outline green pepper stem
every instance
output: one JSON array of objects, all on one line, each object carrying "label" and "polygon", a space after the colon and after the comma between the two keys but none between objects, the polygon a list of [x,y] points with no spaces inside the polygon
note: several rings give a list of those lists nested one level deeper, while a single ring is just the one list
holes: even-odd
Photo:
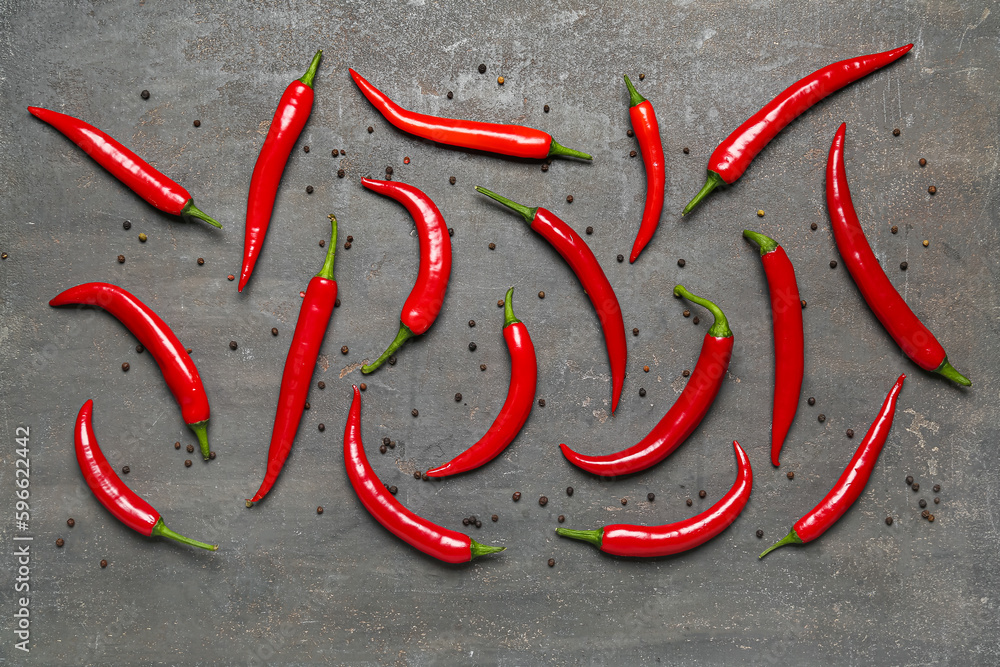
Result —
[{"label": "green pepper stem", "polygon": [[803,542],[798,536],[793,527],[786,536],[759,555],[759,559],[761,559],[773,550],[789,544],[802,544]]},{"label": "green pepper stem", "polygon": [[713,315],[715,320],[712,326],[709,330],[708,334],[714,337],[723,338],[730,337],[733,335],[728,323],[727,318],[718,306],[709,300],[693,295],[682,285],[676,285],[673,291],[674,295],[683,297],[709,310]]},{"label": "green pepper stem", "polygon": [[712,170],[708,170],[705,184],[699,192],[687,205],[682,212],[681,216],[685,215],[695,208],[702,200],[716,188],[724,184],[722,177]]},{"label": "green pepper stem", "polygon": [[548,156],[559,156],[574,157],[587,160],[592,160],[592,156],[577,150],[567,148],[561,145],[552,138],[550,145]]},{"label": "green pepper stem", "polygon": [[589,542],[600,549],[602,545],[603,529],[589,530],[578,530],[563,528],[557,528],[556,532],[560,536],[579,540]]},{"label": "green pepper stem", "polygon": [[218,550],[218,546],[204,543],[185,537],[173,531],[167,527],[162,518],[159,518],[151,531],[151,535],[170,538],[187,545],[201,548],[212,551]]},{"label": "green pepper stem", "polygon": [[522,216],[529,225],[532,223],[537,212],[537,207],[531,208],[521,205],[498,194],[480,186],[474,186],[477,191],[488,196],[522,215]]},{"label": "green pepper stem", "polygon": [[180,216],[186,221],[190,222],[193,217],[204,221],[216,227],[221,229],[222,225],[196,207],[193,203],[193,199],[190,199],[181,211]]},{"label": "green pepper stem", "polygon": [[337,242],[337,220],[334,214],[329,214],[328,217],[331,223],[331,238],[325,261],[321,269],[315,276],[333,281],[335,279],[333,271],[334,267],[335,253]]},{"label": "green pepper stem", "polygon": [[407,340],[415,335],[406,325],[400,323],[400,328],[395,338],[386,350],[382,354],[382,355],[371,364],[363,366],[361,370],[365,374],[369,374],[378,368]]},{"label": "green pepper stem", "polygon": [[942,363],[934,372],[938,373],[947,378],[963,386],[972,386],[972,382],[956,370],[946,358]]},{"label": "green pepper stem", "polygon": [[646,101],[644,97],[638,93],[627,75],[624,75],[625,82],[628,88],[630,96],[630,107],[634,107]]},{"label": "green pepper stem", "polygon": [[470,560],[480,556],[487,555],[493,553],[497,553],[505,550],[507,547],[500,547],[485,545],[481,544],[470,538],[470,545],[471,555]]},{"label": "green pepper stem", "polygon": [[755,243],[759,246],[760,255],[763,256],[777,249],[779,245],[775,240],[760,233],[749,230],[743,230],[742,234],[746,238]]},{"label": "green pepper stem", "polygon": [[514,315],[512,307],[512,297],[513,287],[510,287],[506,294],[504,302],[504,316],[505,314],[504,328],[516,323],[521,323],[521,320],[517,319]]},{"label": "green pepper stem", "polygon": [[188,424],[189,428],[193,431],[198,439],[202,455],[206,461],[210,459],[210,450],[207,435],[207,428],[208,420],[204,420],[204,421]]},{"label": "green pepper stem", "polygon": [[298,80],[303,84],[310,87],[313,87],[313,81],[318,69],[323,52],[321,48],[314,56],[309,67],[304,75]]}]

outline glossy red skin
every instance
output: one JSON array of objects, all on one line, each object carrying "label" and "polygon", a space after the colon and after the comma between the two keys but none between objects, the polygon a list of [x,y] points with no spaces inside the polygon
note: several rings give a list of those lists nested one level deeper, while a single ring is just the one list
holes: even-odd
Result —
[{"label": "glossy red skin", "polygon": [[549,155],[552,139],[551,135],[539,130],[522,126],[452,119],[412,112],[402,108],[351,68],[350,74],[361,91],[379,112],[391,123],[402,131],[443,144],[525,158],[541,159]]},{"label": "glossy red skin", "polygon": [[679,397],[660,421],[643,440],[631,447],[612,454],[597,456],[582,455],[561,443],[560,448],[565,457],[576,466],[593,474],[608,477],[631,474],[645,470],[661,461],[678,448],[702,421],[715,399],[730,363],[734,340],[733,336],[722,338],[706,335],[698,360],[687,384]]},{"label": "glossy red skin", "polygon": [[288,158],[310,115],[314,99],[314,89],[296,79],[287,87],[280,100],[274,115],[266,138],[254,167],[248,196],[243,264],[237,290],[241,292],[250,278],[261,250],[271,217],[277,192]]},{"label": "glossy red skin", "polygon": [[537,362],[534,347],[526,327],[522,322],[516,322],[504,328],[503,334],[511,357],[511,374],[507,397],[498,415],[484,436],[465,451],[447,463],[427,471],[427,475],[434,477],[443,477],[469,471],[484,465],[502,452],[520,432],[532,409],[536,390],[537,374]]},{"label": "glossy red skin", "polygon": [[833,140],[827,166],[827,201],[834,237],[841,257],[865,300],[883,326],[907,356],[923,369],[933,371],[940,367],[946,358],[946,351],[930,331],[912,311],[892,284],[871,249],[855,211],[848,186],[843,155],[846,125],[842,123]]},{"label": "glossy red skin", "polygon": [[773,401],[771,460],[774,466],[778,466],[780,452],[795,415],[799,403],[804,370],[804,339],[801,301],[793,266],[781,245],[761,257],[769,288],[774,336],[775,368],[775,381]]},{"label": "glossy red skin", "polygon": [[305,293],[284,368],[269,451],[266,472],[260,487],[250,502],[255,503],[262,499],[271,489],[282,469],[292,448],[305,405],[319,352],[335,305],[338,288],[336,281],[314,275]]},{"label": "glossy red skin", "polygon": [[360,501],[376,520],[392,533],[415,548],[444,562],[453,563],[469,562],[472,558],[470,538],[466,535],[444,528],[416,515],[405,507],[390,493],[371,467],[366,456],[361,437],[360,410],[360,391],[354,386],[354,395],[344,433],[344,457],[348,477]]},{"label": "glossy red skin", "polygon": [[391,198],[404,205],[416,224],[419,243],[420,261],[417,280],[404,304],[400,320],[415,335],[420,335],[427,331],[435,320],[443,304],[452,265],[452,251],[450,237],[444,218],[432,200],[420,190],[405,183],[362,178],[362,184],[370,190]]},{"label": "glossy red skin", "polygon": [[853,504],[863,491],[891,430],[897,399],[906,378],[905,374],[899,377],[887,396],[876,419],[871,426],[848,465],[833,488],[816,507],[796,522],[793,529],[802,542],[810,542],[825,533]]},{"label": "glossy red skin", "polygon": [[829,95],[900,58],[912,48],[913,43],[889,51],[843,60],[827,66],[794,83],[741,125],[720,144],[710,157],[708,169],[715,172],[728,184],[735,182],[745,171],[754,158],[780,131],[801,114]]},{"label": "glossy red skin", "polygon": [[102,131],[74,117],[38,107],[27,107],[30,113],[57,129],[130,189],[156,208],[170,214],[179,215],[192,198],[188,191],[155,169],[122,144]]},{"label": "glossy red skin", "polygon": [[593,252],[584,240],[562,220],[546,209],[538,207],[530,227],[549,242],[570,266],[585,290],[595,309],[602,326],[611,369],[612,383],[612,414],[618,404],[624,380],[627,355],[625,329],[621,309],[616,295]]},{"label": "glossy red skin", "polygon": [[117,318],[138,340],[155,359],[171,392],[180,406],[184,421],[188,424],[196,424],[208,420],[210,416],[208,399],[198,371],[186,350],[169,326],[153,311],[136,297],[120,287],[111,284],[94,282],[82,284],[68,289],[49,301],[49,306],[60,306],[72,304],[82,304],[98,306]]},{"label": "glossy red skin", "polygon": [[641,223],[630,256],[630,263],[634,263],[655,232],[659,224],[664,203],[665,185],[665,160],[656,116],[651,103],[647,100],[630,108],[631,123],[642,154],[647,177],[647,193]]},{"label": "glossy red skin", "polygon": [[731,525],[743,510],[748,501],[753,485],[753,475],[748,456],[735,440],[733,444],[737,459],[738,469],[736,480],[728,492],[709,509],[691,518],[671,524],[650,527],[626,524],[617,524],[604,526],[600,549],[607,553],[620,556],[655,557],[681,553],[701,545],[715,537]]},{"label": "glossy red skin", "polygon": [[154,527],[161,517],[157,511],[122,482],[104,456],[96,439],[92,424],[93,400],[87,400],[79,412],[75,425],[75,450],[80,469],[89,488],[102,505],[107,509],[120,521],[129,527],[146,536],[151,536]]}]

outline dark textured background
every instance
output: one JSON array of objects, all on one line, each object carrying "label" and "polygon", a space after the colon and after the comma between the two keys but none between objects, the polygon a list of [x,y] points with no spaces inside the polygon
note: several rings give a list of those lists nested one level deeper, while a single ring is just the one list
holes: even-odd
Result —
[{"label": "dark textured background", "polygon": [[[84,2],[0,2],[0,250],[0,385],[3,390],[0,519],[0,661],[12,664],[721,664],[994,664],[998,663],[997,313],[998,14],[993,3],[616,2],[613,8],[571,3]],[[414,511],[455,529],[467,514],[501,516],[471,534],[508,551],[461,568],[438,564],[383,531],[357,502],[343,472],[341,435],[358,366],[390,342],[419,260],[412,222],[400,205],[361,189],[359,177],[383,174],[386,165],[434,198],[454,231],[454,273],[435,327],[367,381],[362,425],[374,468]],[[839,122],[848,122],[847,167],[858,213],[892,280],[976,386],[966,391],[916,368],[881,329],[837,259],[825,207],[824,170],[830,140]],[[737,336],[732,368],[712,411],[687,443],[663,463],[628,480],[602,481],[577,472],[557,452],[563,440],[586,452],[610,452],[641,439],[676,399],[709,321],[693,326],[669,291],[677,281],[722,305]],[[293,454],[268,501],[249,511],[242,504],[261,479],[280,375],[300,301],[298,293],[322,264],[329,211],[356,241],[336,256],[342,306],[333,316],[310,399]],[[101,312],[50,309],[45,301],[66,287],[85,281],[117,282],[153,306],[193,351],[212,404],[210,438],[219,458],[187,468],[173,441],[194,442],[152,359],[116,320]],[[916,46],[904,59],[818,104],[771,143],[740,181],[682,220],[677,213],[700,186],[711,149],[745,118],[797,78],[836,60],[911,42]],[[579,529],[616,521],[670,523],[707,507],[733,483],[732,438],[742,441],[756,469],[756,489],[740,519],[709,545],[676,557],[649,561],[617,559],[554,535],[557,514]],[[794,261],[806,309],[806,374],[800,411],[777,471],[768,461],[772,356],[767,290],[756,249],[739,236],[745,226],[777,237]],[[594,155],[593,165],[557,159],[551,166],[437,147],[395,131],[349,81],[350,65],[406,107],[436,114],[530,124]],[[587,237],[618,293],[629,330],[629,373],[618,414],[610,419],[608,364],[596,317],[569,269],[519,218],[471,191],[474,183],[555,212]],[[289,162],[262,257],[244,295],[225,276],[239,272],[250,173],[280,94],[320,47],[325,49],[312,116]],[[505,396],[508,363],[496,301],[509,285],[538,350],[540,407],[504,455],[474,474],[438,483],[416,482],[410,473],[447,460],[485,432]],[[225,224],[223,231],[161,215],[105,173],[60,134],[26,114],[26,105],[50,106],[101,127],[192,191],[199,206]],[[72,452],[72,423],[82,402],[94,397],[96,432],[114,466],[131,465],[128,483],[162,512],[174,530],[221,545],[214,554],[137,536],[114,520],[85,489]],[[817,543],[755,557],[829,490],[899,372],[909,373],[890,440],[858,505]],[[666,152],[668,201],[659,231],[635,266],[614,261],[631,248],[646,191],[642,162],[631,158],[625,71],[656,107]],[[33,548],[30,657],[13,649],[14,432],[30,426]],[[942,485],[933,525],[921,519],[916,503]],[[375,447],[386,434],[399,444],[385,457]],[[922,485],[917,494],[903,484],[909,473]]]}]

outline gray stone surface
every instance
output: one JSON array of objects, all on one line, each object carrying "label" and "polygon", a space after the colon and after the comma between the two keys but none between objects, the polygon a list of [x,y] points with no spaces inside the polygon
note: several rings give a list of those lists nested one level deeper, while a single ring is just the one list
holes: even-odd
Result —
[{"label": "gray stone surface", "polygon": [[[605,8],[591,3],[60,2],[0,0],[0,250],[0,383],[2,387],[0,661],[6,664],[371,664],[998,664],[997,468],[998,18],[993,3],[619,2]],[[375,357],[391,339],[419,258],[411,220],[401,207],[360,188],[359,177],[382,174],[386,165],[434,198],[455,232],[452,284],[437,324],[369,379],[361,419],[374,468],[411,509],[454,529],[467,514],[501,517],[471,534],[508,551],[461,567],[442,566],[388,535],[360,506],[342,471],[341,434],[360,361]],[[916,368],[881,329],[837,259],[822,192],[828,144],[841,121],[848,122],[847,166],[859,215],[892,280],[976,385],[965,391]],[[677,281],[722,305],[736,331],[734,362],[713,410],[687,443],[661,465],[626,480],[603,481],[574,470],[558,453],[560,441],[596,454],[634,443],[656,423],[683,387],[682,369],[692,368],[708,321],[693,326],[669,291]],[[322,263],[329,211],[356,240],[336,257],[342,305],[333,317],[310,400],[293,453],[271,497],[252,511],[242,505],[261,479],[283,362],[305,284]],[[831,61],[915,42],[906,58],[820,103],[775,139],[739,182],[682,220],[677,213],[702,184],[707,157],[719,140],[786,85]],[[45,302],[62,289],[86,281],[114,281],[152,305],[192,350],[213,405],[210,437],[218,459],[186,468],[173,442],[194,442],[153,361],[118,322],[100,311],[49,308]],[[746,226],[776,236],[795,262],[805,309],[807,349],[803,402],[777,471],[768,462],[772,356],[766,285],[755,249],[738,234]],[[685,555],[649,561],[613,558],[554,535],[557,514],[579,529],[615,522],[665,523],[705,508],[733,483],[732,438],[747,447],[757,483],[743,516],[717,539]],[[447,149],[401,134],[379,116],[349,81],[350,65],[407,107],[442,115],[521,123],[550,131],[562,144],[594,153],[593,165],[559,159],[543,174],[538,163]],[[608,364],[596,317],[569,269],[520,219],[471,191],[474,183],[557,213],[588,238],[618,293],[629,330],[629,373],[618,414],[610,418]],[[248,290],[237,295],[246,195],[251,171],[278,97],[323,47],[314,112],[288,165],[263,254]],[[506,453],[479,472],[439,483],[416,482],[410,473],[448,459],[484,433],[503,400],[509,373],[497,302],[509,285],[538,350],[540,407]],[[111,133],[189,189],[225,230],[180,222],[144,204],[55,131],[27,115],[27,105],[42,105],[83,118]],[[72,452],[72,424],[78,408],[92,396],[97,434],[114,466],[131,465],[127,481],[184,534],[221,544],[214,555],[138,536],[114,520],[86,490]],[[882,399],[900,372],[908,373],[893,431],[868,487],[853,510],[817,543],[755,557],[826,493],[850,456]],[[641,159],[631,159],[625,71],[657,108],[668,166],[667,208],[657,235],[635,266],[614,259],[631,248],[646,189]],[[14,649],[14,535],[32,535],[30,655]],[[13,526],[15,427],[31,427],[31,522],[26,534]],[[942,485],[934,524],[921,520],[917,503]],[[399,443],[387,456],[376,451],[385,434]],[[903,482],[910,473],[922,486],[915,494]]]}]

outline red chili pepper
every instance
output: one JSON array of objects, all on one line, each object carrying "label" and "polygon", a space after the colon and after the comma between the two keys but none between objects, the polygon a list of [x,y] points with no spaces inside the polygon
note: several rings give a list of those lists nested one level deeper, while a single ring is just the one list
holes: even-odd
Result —
[{"label": "red chili pepper", "polygon": [[630,95],[630,114],[631,122],[643,159],[647,177],[647,192],[641,224],[630,255],[630,263],[634,263],[655,232],[659,224],[664,203],[665,181],[665,166],[663,149],[656,116],[652,104],[637,92],[626,74],[625,79]]},{"label": "red chili pepper", "polygon": [[354,489],[362,503],[375,519],[393,534],[417,549],[440,560],[451,563],[469,562],[475,557],[502,551],[506,548],[483,545],[464,534],[441,527],[415,514],[404,506],[388,491],[369,464],[361,437],[360,408],[360,394],[358,387],[353,386],[354,395],[344,432],[344,455],[347,474]]},{"label": "red chili pepper", "polygon": [[839,61],[814,72],[786,89],[740,126],[715,149],[709,161],[706,183],[700,191],[683,210],[682,215],[687,214],[705,197],[717,187],[724,183],[730,185],[740,178],[756,155],[782,130],[793,120],[827,96],[885,66],[895,61],[912,49],[913,43],[888,51]]},{"label": "red chili pepper", "polygon": [[616,295],[593,252],[579,234],[551,212],[541,207],[527,208],[480,186],[475,186],[477,191],[490,197],[520,214],[532,229],[548,241],[570,266],[585,290],[595,309],[602,326],[611,369],[612,383],[612,414],[618,404],[624,380],[627,352],[625,332],[621,309]]},{"label": "red chili pepper", "polygon": [[796,522],[787,536],[763,552],[760,559],[775,549],[788,544],[802,544],[815,540],[831,528],[853,504],[862,493],[891,430],[897,399],[906,376],[899,376],[886,398],[875,420],[862,441],[853,457],[833,488],[818,505]]},{"label": "red chili pepper", "polygon": [[49,301],[50,306],[81,304],[98,306],[117,318],[139,341],[150,353],[158,364],[171,391],[181,408],[183,419],[198,438],[204,459],[209,460],[210,452],[207,436],[207,426],[210,414],[209,403],[198,371],[186,350],[172,330],[155,312],[133,295],[120,287],[111,284],[94,282],[82,284],[68,289]]},{"label": "red chili pepper", "polygon": [[27,107],[30,113],[62,133],[120,181],[154,207],[164,212],[183,217],[187,222],[195,217],[221,229],[222,225],[196,207],[188,191],[155,169],[122,144],[102,131],[74,117],[39,107]]},{"label": "red chili pepper", "polygon": [[603,552],[619,556],[644,557],[656,557],[680,553],[701,545],[715,537],[731,525],[743,510],[749,498],[753,484],[753,475],[748,456],[735,439],[733,444],[737,459],[738,469],[736,480],[728,492],[709,509],[689,519],[669,524],[651,527],[628,524],[612,524],[596,530],[578,530],[557,528],[558,535],[592,543]]},{"label": "red chili pepper", "polygon": [[535,395],[537,376],[537,362],[534,347],[527,329],[523,323],[514,316],[511,300],[513,287],[506,292],[504,305],[505,319],[503,333],[511,358],[511,373],[507,398],[498,415],[484,436],[465,451],[447,463],[427,471],[429,477],[444,477],[468,471],[482,466],[500,454],[519,433],[531,412]]},{"label": "red chili pepper", "polygon": [[218,547],[187,538],[169,529],[157,511],[123,483],[111,467],[99,446],[92,425],[93,400],[87,400],[79,411],[75,426],[75,451],[82,474],[89,488],[102,505],[120,521],[132,529],[146,536],[167,537],[188,545],[215,551]]},{"label": "red chili pepper", "polygon": [[279,102],[263,145],[254,167],[248,197],[243,261],[238,288],[240,293],[249,280],[262,248],[271,217],[277,192],[288,158],[310,115],[314,100],[313,81],[322,57],[322,50],[318,50],[305,74],[288,85]]},{"label": "red chili pepper", "polygon": [[351,76],[362,92],[378,111],[392,124],[403,131],[438,143],[517,157],[540,159],[555,155],[569,156],[590,160],[590,155],[561,146],[548,133],[524,126],[451,119],[412,112],[402,108],[353,70],[349,69]]},{"label": "red chili pepper", "polygon": [[878,319],[907,356],[923,369],[936,372],[961,385],[971,386],[971,381],[958,372],[949,362],[944,349],[934,336],[912,311],[889,280],[870,247],[855,211],[848,186],[843,154],[846,126],[842,124],[835,135],[830,151],[827,167],[827,202],[836,244],[847,268],[865,300]]},{"label": "red chili pepper", "polygon": [[310,280],[305,293],[284,368],[264,479],[254,497],[245,501],[248,509],[264,498],[276,481],[292,448],[305,405],[319,352],[336,302],[338,287],[333,274],[337,234],[337,220],[331,213],[331,238],[325,261],[320,271]]},{"label": "red chili pepper", "polygon": [[799,401],[804,369],[804,342],[802,308],[793,266],[784,249],[773,239],[751,230],[743,230],[743,236],[758,244],[769,288],[774,335],[775,371],[775,383],[773,401],[771,457],[773,466],[779,466],[779,455],[795,415]]},{"label": "red chili pepper", "polygon": [[417,280],[404,304],[400,319],[400,328],[395,338],[381,356],[372,363],[362,367],[362,372],[368,374],[377,369],[409,338],[425,333],[434,322],[443,304],[451,271],[452,255],[450,236],[444,218],[435,204],[426,194],[414,187],[405,183],[362,178],[362,184],[368,189],[396,200],[404,206],[415,220],[419,242],[420,262]]},{"label": "red chili pepper", "polygon": [[574,451],[565,444],[560,445],[561,452],[573,464],[593,474],[608,477],[630,474],[644,470],[661,461],[678,448],[702,421],[715,399],[729,366],[734,342],[734,338],[724,314],[714,303],[689,293],[682,285],[674,287],[674,296],[681,296],[708,309],[716,319],[705,336],[698,360],[687,384],[674,404],[650,433],[637,444],[616,453],[600,456],[585,455]]}]

